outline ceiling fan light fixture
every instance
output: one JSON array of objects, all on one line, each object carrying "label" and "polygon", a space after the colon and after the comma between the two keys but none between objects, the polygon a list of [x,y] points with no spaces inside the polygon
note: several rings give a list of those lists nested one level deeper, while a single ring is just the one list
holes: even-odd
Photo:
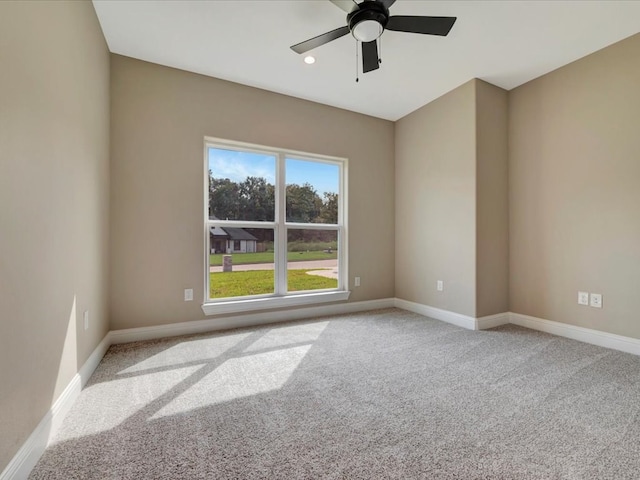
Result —
[{"label": "ceiling fan light fixture", "polygon": [[305,57],[304,60],[305,63],[310,65],[314,63],[315,63],[316,60],[314,56],[309,55]]},{"label": "ceiling fan light fixture", "polygon": [[363,20],[354,26],[351,31],[352,34],[355,39],[361,42],[370,42],[376,40],[380,37],[383,32],[383,27],[378,21],[374,20]]},{"label": "ceiling fan light fixture", "polygon": [[311,50],[343,37],[351,33],[358,43],[356,52],[362,51],[362,73],[367,73],[378,69],[381,62],[379,57],[380,49],[377,41],[386,30],[427,35],[447,36],[456,21],[456,17],[417,16],[413,15],[390,16],[389,7],[394,4],[396,0],[329,0],[336,6],[347,13],[346,25],[337,28],[289,47],[296,53],[303,54]]}]

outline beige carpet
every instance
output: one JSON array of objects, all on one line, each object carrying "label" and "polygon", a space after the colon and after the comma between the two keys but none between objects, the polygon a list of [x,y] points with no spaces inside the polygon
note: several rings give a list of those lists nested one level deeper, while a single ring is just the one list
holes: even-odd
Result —
[{"label": "beige carpet", "polygon": [[30,477],[36,479],[294,479],[299,478],[356,479],[640,479],[640,358],[511,325],[477,333],[396,309],[256,328],[115,346],[110,349]]}]

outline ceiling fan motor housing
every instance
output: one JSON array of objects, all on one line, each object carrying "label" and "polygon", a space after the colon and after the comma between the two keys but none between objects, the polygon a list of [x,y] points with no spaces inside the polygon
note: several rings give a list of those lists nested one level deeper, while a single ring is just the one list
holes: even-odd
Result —
[{"label": "ceiling fan motor housing", "polygon": [[[360,3],[358,9],[347,15],[347,23],[352,34],[357,40],[367,42],[375,40],[381,35],[388,21],[389,15],[388,9],[382,4],[375,1],[365,1]],[[364,26],[375,25],[370,22],[376,22],[379,26],[378,31],[371,31]]]}]

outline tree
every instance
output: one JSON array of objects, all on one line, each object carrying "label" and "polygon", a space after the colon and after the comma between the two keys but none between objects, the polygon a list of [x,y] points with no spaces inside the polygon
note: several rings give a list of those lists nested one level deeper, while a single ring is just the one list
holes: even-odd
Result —
[{"label": "tree", "polygon": [[213,177],[209,171],[209,216],[214,216],[220,219],[231,219],[235,220],[240,218],[241,210],[241,206],[239,203],[239,188],[236,183],[227,178],[223,179],[218,179]]},{"label": "tree", "polygon": [[321,212],[319,218],[320,222],[323,223],[338,224],[338,194],[331,192],[324,192],[324,200],[322,204]]},{"label": "tree", "polygon": [[320,213],[320,205],[322,205],[322,201],[313,187],[310,183],[306,183],[301,186],[296,184],[290,184],[286,186],[286,211],[287,221],[301,223],[313,223]]},{"label": "tree", "polygon": [[265,178],[257,177],[247,177],[239,186],[240,202],[243,209],[243,216],[242,220],[265,221],[273,221],[275,217],[275,187],[267,182]]},{"label": "tree", "polygon": [[[264,178],[251,176],[238,183],[226,178],[214,178],[209,170],[209,215],[223,220],[274,221],[275,213],[275,187]],[[293,184],[286,185],[286,213],[287,221],[299,223],[315,223],[338,224],[338,193],[325,192],[322,199],[310,183],[305,183],[303,185]],[[306,231],[299,229],[290,229],[289,234],[289,241],[326,241],[325,237],[335,234],[320,230]],[[253,234],[262,239],[267,234],[265,229],[260,229]]]}]

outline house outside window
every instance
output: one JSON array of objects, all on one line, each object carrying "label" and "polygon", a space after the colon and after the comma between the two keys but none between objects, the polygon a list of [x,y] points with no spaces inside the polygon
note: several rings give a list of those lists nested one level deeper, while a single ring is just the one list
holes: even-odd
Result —
[{"label": "house outside window", "polygon": [[206,294],[203,310],[208,314],[213,314],[346,300],[349,295],[347,281],[347,250],[346,193],[347,160],[343,159],[209,138],[205,138],[205,168]]}]

